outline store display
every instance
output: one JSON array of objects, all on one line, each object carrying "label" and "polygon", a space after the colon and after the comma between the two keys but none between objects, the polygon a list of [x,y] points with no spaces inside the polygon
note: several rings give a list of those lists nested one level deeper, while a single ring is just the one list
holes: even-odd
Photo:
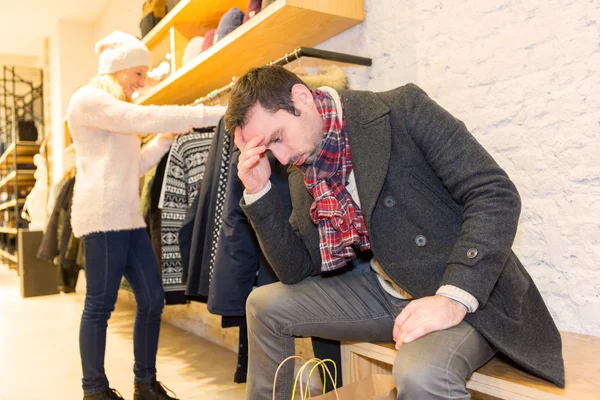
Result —
[{"label": "store display", "polygon": [[[4,230],[0,236],[0,248],[5,249],[0,256],[0,261],[16,269],[23,254],[18,252],[19,245],[3,245],[9,243],[17,243],[20,230],[29,228],[29,221],[23,217],[22,208],[25,204],[25,200],[35,184],[35,179],[44,179],[40,174],[45,174],[43,166],[39,172],[33,173],[39,160],[34,163],[34,157],[41,149],[37,141],[42,139],[44,134],[43,101],[43,84],[23,79],[20,67],[12,67],[2,66],[3,79],[0,79],[0,136],[0,157],[2,161],[0,165],[0,211],[2,209],[0,225]],[[34,213],[38,216],[37,220],[43,219],[44,205],[35,207]]]}]

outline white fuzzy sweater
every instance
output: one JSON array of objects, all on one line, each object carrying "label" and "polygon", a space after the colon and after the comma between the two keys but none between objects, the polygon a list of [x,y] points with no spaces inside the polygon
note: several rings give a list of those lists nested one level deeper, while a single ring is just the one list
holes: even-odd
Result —
[{"label": "white fuzzy sweater", "polygon": [[72,209],[72,225],[74,234],[79,237],[90,233],[144,228],[145,224],[140,211],[139,178],[160,161],[161,157],[167,152],[172,141],[170,137],[160,135],[141,149],[140,135],[156,133],[185,133],[192,127],[215,126],[225,111],[225,107],[183,106],[142,106],[120,101],[102,90],[86,87],[82,87],[71,97],[67,117],[76,152],[76,166],[77,170]]}]

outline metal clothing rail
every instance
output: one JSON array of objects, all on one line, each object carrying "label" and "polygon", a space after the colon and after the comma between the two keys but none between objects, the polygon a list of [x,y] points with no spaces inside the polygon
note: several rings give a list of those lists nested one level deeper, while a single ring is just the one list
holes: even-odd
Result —
[{"label": "metal clothing rail", "polygon": [[280,58],[267,64],[268,65],[278,65],[283,66],[302,57],[308,57],[331,61],[351,64],[363,66],[372,66],[372,59],[369,58],[342,53],[306,47],[301,47],[296,49],[290,54],[286,54]]},{"label": "metal clothing rail", "polygon": [[[292,62],[302,57],[307,57],[320,59],[330,61],[356,65],[363,66],[372,66],[372,59],[370,58],[352,55],[348,54],[306,47],[300,47],[278,59],[265,65],[275,65],[282,66]],[[230,83],[218,89],[214,90],[206,95],[194,101],[192,104],[195,105],[211,100],[231,90],[235,84],[235,76]]]}]

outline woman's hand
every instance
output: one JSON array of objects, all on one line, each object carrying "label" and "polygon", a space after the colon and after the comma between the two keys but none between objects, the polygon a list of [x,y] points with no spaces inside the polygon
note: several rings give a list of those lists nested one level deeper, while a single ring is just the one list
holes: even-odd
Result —
[{"label": "woman's hand", "polygon": [[163,139],[174,140],[178,134],[176,133],[161,133],[163,134],[159,134],[159,137]]}]

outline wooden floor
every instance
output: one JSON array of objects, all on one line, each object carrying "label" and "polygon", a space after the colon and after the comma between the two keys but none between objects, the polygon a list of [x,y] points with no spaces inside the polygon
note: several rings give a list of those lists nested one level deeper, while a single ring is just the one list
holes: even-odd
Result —
[{"label": "wooden floor", "polygon": [[[79,323],[83,306],[85,282],[81,280],[77,294],[22,299],[19,295],[18,276],[4,265],[0,265],[0,400],[82,399],[81,372],[78,344]],[[245,384],[236,384],[232,382],[238,356],[232,352],[170,325],[162,324],[158,358],[158,377],[183,400],[240,400],[244,398]],[[117,388],[126,399],[133,399],[133,360],[132,335],[135,310],[130,306],[119,303],[109,323],[106,357],[106,368],[111,387]]]}]

